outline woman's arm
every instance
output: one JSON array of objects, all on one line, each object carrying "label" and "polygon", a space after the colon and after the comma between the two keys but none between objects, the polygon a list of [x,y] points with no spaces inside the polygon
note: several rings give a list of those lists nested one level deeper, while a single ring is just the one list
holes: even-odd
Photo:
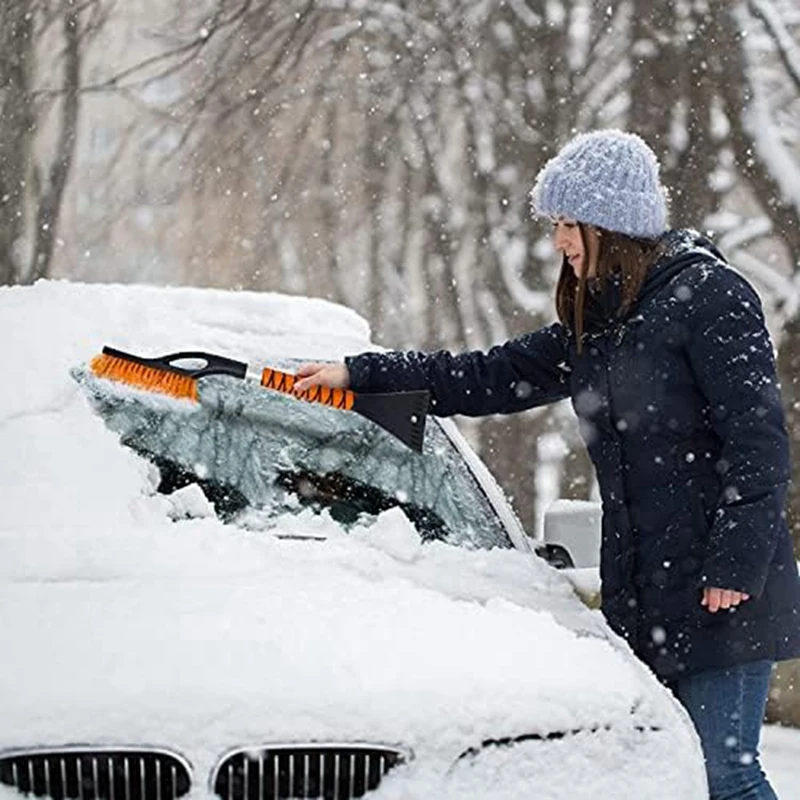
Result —
[{"label": "woman's arm", "polygon": [[487,352],[477,351],[454,354],[444,351],[430,353],[414,352],[365,353],[345,359],[346,369],[337,364],[324,375],[320,365],[310,365],[297,374],[306,376],[298,388],[306,388],[316,382],[343,381],[356,392],[373,393],[428,389],[432,397],[431,412],[439,417],[459,414],[474,416],[515,412],[563,399],[569,395],[569,372],[566,334],[559,322],[494,347]]},{"label": "woman's arm", "polygon": [[558,322],[494,347],[487,352],[475,351],[458,354],[441,351],[430,353],[411,352],[378,354],[370,353],[345,359],[354,391],[378,392],[428,388],[432,395],[432,413],[438,416],[458,415],[477,416],[499,413],[511,413],[563,399],[569,395],[569,373],[566,336],[563,328]]},{"label": "woman's arm", "polygon": [[716,466],[721,479],[721,493],[709,537],[707,555],[702,572],[702,586],[735,590],[757,597],[762,592],[781,526],[790,468],[788,440],[772,345],[765,323],[759,298],[748,282],[731,269],[717,265],[701,265],[702,276],[691,288],[698,302],[692,316],[688,354],[700,388],[708,401],[712,425],[722,443],[721,454]]}]

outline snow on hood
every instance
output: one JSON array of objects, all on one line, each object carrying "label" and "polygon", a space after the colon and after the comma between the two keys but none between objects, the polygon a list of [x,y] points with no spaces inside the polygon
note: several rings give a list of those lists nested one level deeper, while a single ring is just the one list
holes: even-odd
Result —
[{"label": "snow on hood", "polygon": [[0,334],[7,345],[2,355],[6,390],[0,398],[0,505],[0,634],[4,643],[0,687],[4,707],[0,747],[86,741],[170,744],[202,761],[235,744],[294,739],[377,740],[455,755],[483,739],[617,724],[630,727],[633,708],[639,725],[664,725],[675,716],[672,702],[618,641],[611,643],[597,613],[584,609],[559,574],[519,551],[470,551],[437,543],[423,545],[402,512],[393,510],[346,536],[329,517],[304,513],[278,526],[283,533],[323,534],[327,541],[290,541],[224,526],[214,518],[171,522],[169,501],[153,494],[153,469],[119,443],[92,411],[68,373],[108,344],[149,356],[180,349],[206,349],[256,363],[271,357],[339,358],[368,346],[368,328],[354,313],[323,301],[240,292],[39,282],[32,287],[0,289]]},{"label": "snow on hood", "polygon": [[[423,545],[400,511],[386,512],[372,528],[318,542],[289,541],[243,534],[232,540],[211,520],[173,525],[155,537],[136,530],[116,532],[125,545],[111,548],[104,540],[57,540],[70,532],[54,530],[40,565],[29,570],[35,555],[10,536],[1,539],[3,635],[20,644],[5,655],[0,684],[11,719],[25,719],[25,738],[46,739],[56,711],[59,727],[78,740],[105,740],[121,729],[139,741],[168,740],[182,745],[302,737],[401,741],[418,746],[421,730],[430,744],[518,733],[577,729],[628,714],[639,693],[637,670],[604,642],[559,625],[548,607],[568,606],[568,596],[539,585],[530,560],[508,550],[475,554],[444,545]],[[0,744],[19,744],[20,726],[3,726]],[[583,675],[589,660],[598,678],[588,683]]]}]

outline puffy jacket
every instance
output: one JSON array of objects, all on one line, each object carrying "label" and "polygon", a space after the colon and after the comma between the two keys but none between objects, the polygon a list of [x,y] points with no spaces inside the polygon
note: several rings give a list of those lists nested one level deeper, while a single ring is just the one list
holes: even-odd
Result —
[{"label": "puffy jacket", "polygon": [[[708,241],[692,231],[671,231],[662,238],[662,254],[649,269],[636,303],[624,317],[616,318],[620,288],[611,281],[603,294],[589,295],[586,332],[580,356],[572,331],[558,322],[482,352],[368,353],[346,359],[353,389],[370,392],[423,388],[431,390],[434,415],[511,413],[570,397],[597,474],[603,505],[601,567],[603,613],[613,629],[627,640],[637,654],[665,679],[758,659],[780,660],[800,656],[800,580],[784,512],[790,469],[788,442],[772,347],[757,294]],[[700,602],[705,586],[737,590],[752,596],[737,607],[712,614]]]}]

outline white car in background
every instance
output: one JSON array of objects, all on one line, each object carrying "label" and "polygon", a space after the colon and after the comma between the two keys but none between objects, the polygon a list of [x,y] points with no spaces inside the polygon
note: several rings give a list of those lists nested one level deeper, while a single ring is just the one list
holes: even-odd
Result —
[{"label": "white car in background", "polygon": [[4,509],[0,541],[0,792],[86,800],[167,800],[190,795],[236,800],[284,798],[531,798],[684,800],[706,796],[705,775],[697,738],[683,709],[594,612],[579,602],[565,576],[540,559],[493,479],[450,421],[430,419],[421,456],[355,414],[323,408],[226,378],[203,378],[200,404],[149,395],[95,378],[84,366],[105,343],[146,356],[184,349],[213,351],[251,362],[289,368],[302,359],[334,359],[370,347],[367,326],[353,312],[323,301],[243,292],[41,282],[30,288],[0,289],[0,333],[20,344],[2,351],[6,390],[0,398],[0,506]]}]

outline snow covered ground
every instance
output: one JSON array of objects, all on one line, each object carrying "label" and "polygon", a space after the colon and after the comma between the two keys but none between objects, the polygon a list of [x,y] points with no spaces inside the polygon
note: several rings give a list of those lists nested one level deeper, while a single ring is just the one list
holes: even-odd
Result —
[{"label": "snow covered ground", "polygon": [[764,727],[761,745],[762,763],[780,800],[800,800],[800,730],[770,725]]}]

